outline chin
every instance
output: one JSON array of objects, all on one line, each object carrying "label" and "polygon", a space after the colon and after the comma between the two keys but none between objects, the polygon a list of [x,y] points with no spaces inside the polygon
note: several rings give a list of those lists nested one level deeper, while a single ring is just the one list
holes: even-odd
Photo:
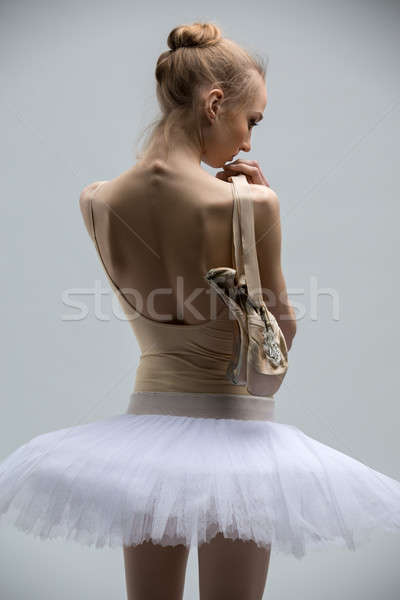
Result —
[{"label": "chin", "polygon": [[206,159],[206,161],[203,157],[202,162],[203,162],[209,166],[216,169],[219,168],[223,168],[223,166],[230,162],[230,159],[225,160],[221,159]]}]

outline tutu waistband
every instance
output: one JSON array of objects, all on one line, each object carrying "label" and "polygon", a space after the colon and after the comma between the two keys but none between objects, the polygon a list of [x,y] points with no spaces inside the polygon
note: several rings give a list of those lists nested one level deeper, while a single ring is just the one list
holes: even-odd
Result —
[{"label": "tutu waistband", "polygon": [[214,393],[176,392],[166,391],[135,391],[130,394],[130,400],[127,413],[132,414],[160,414],[206,418],[252,420],[269,420],[274,421],[275,401],[273,397],[267,397],[250,395]]}]

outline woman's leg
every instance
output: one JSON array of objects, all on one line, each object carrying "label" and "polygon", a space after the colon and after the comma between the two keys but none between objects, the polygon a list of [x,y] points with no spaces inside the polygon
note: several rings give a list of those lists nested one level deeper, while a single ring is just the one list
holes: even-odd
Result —
[{"label": "woman's leg", "polygon": [[254,541],[235,540],[224,538],[222,533],[218,533],[211,541],[198,546],[199,581],[200,587],[200,600],[261,600],[265,587],[270,558],[271,546],[264,548],[258,547]]},{"label": "woman's leg", "polygon": [[127,600],[182,600],[183,596],[185,577],[189,548],[183,545],[171,546],[163,546],[147,541],[135,546],[123,546],[126,584],[127,588]]}]

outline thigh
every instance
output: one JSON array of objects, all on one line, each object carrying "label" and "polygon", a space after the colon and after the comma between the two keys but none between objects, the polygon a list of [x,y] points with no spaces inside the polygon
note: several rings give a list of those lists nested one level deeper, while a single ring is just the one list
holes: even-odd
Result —
[{"label": "thigh", "polygon": [[147,541],[135,546],[123,546],[125,573],[128,600],[182,600],[183,594],[185,577],[189,548],[183,545],[171,546],[163,546]]},{"label": "thigh", "polygon": [[211,541],[198,546],[199,581],[200,587],[200,600],[251,600],[261,600],[265,588],[270,556],[271,546],[264,548],[258,547],[254,541],[235,540],[224,538],[222,533],[218,533]]}]

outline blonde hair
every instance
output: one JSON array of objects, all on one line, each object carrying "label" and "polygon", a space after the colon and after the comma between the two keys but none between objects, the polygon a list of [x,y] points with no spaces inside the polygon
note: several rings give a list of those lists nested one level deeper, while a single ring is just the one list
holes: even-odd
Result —
[{"label": "blonde hair", "polygon": [[162,53],[157,60],[155,72],[157,99],[162,113],[145,128],[139,138],[148,130],[147,136],[140,150],[136,155],[137,160],[149,148],[155,135],[161,133],[168,145],[170,133],[173,126],[179,122],[179,126],[196,139],[199,145],[203,146],[200,105],[200,90],[212,86],[221,88],[224,93],[223,104],[225,110],[232,115],[241,110],[254,94],[254,72],[258,73],[265,80],[268,59],[249,52],[232,40],[222,36],[221,30],[216,24],[196,22],[190,25],[179,25],[168,34],[167,43],[170,49]]}]

